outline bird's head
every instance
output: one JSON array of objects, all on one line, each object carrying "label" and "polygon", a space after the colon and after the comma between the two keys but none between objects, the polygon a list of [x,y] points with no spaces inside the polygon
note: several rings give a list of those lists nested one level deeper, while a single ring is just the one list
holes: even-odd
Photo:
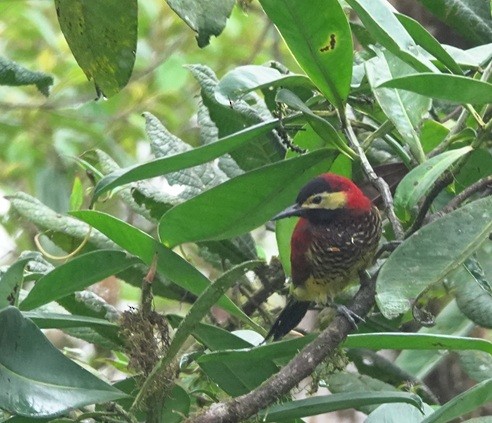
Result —
[{"label": "bird's head", "polygon": [[340,213],[344,212],[346,213],[357,214],[369,212],[371,208],[371,202],[355,184],[350,180],[344,177],[330,173],[325,173],[307,183],[300,191],[297,197],[295,204],[289,207],[272,218],[272,220],[276,220],[288,217],[297,216],[303,217],[313,222],[318,222],[330,220]]}]

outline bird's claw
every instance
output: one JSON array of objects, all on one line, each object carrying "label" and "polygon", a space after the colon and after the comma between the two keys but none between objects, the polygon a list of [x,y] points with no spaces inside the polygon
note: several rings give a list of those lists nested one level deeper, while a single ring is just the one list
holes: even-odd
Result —
[{"label": "bird's claw", "polygon": [[358,326],[356,320],[360,322],[365,323],[365,320],[347,307],[346,306],[334,303],[330,303],[329,306],[334,308],[337,312],[337,313],[342,315],[347,318],[347,319],[355,330],[357,330]]}]

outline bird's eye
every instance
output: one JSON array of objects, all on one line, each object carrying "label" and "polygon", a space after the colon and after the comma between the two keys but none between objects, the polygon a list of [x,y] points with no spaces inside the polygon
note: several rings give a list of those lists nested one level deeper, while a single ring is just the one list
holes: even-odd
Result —
[{"label": "bird's eye", "polygon": [[319,195],[317,195],[313,197],[311,201],[314,204],[320,204],[322,200],[322,197]]}]

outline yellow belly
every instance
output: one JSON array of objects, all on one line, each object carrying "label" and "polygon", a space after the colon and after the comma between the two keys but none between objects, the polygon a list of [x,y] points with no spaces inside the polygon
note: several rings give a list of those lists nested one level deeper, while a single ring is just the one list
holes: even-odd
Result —
[{"label": "yellow belly", "polygon": [[325,304],[329,301],[332,301],[335,296],[351,284],[346,279],[340,280],[331,280],[329,281],[317,279],[311,276],[305,282],[302,286],[297,286],[291,285],[290,290],[291,295],[295,298],[301,301],[313,301],[320,304]]}]

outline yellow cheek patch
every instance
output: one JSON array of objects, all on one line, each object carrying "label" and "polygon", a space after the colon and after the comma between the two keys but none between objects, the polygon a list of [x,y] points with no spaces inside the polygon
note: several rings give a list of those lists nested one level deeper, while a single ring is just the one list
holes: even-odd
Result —
[{"label": "yellow cheek patch", "polygon": [[[345,207],[347,203],[347,196],[345,192],[341,191],[341,192],[326,193],[322,193],[316,194],[310,197],[306,200],[302,206],[303,208],[316,209],[323,209],[334,210]],[[321,198],[321,201],[315,202],[316,198]]]}]

